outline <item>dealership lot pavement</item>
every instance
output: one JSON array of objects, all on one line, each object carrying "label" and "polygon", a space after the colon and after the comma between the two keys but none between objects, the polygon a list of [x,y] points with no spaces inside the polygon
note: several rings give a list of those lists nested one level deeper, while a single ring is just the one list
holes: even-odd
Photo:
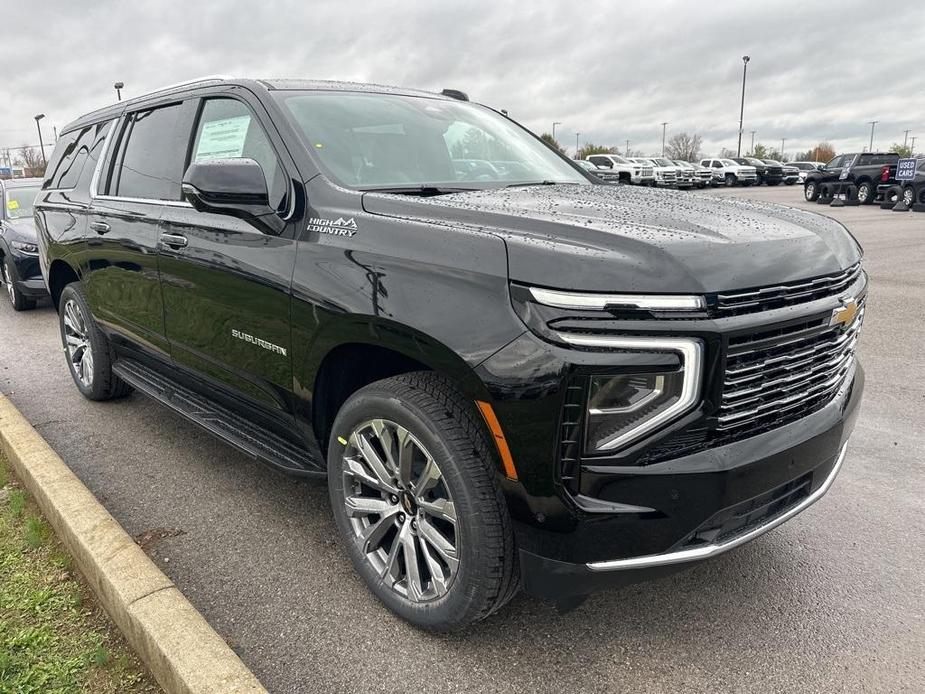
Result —
[{"label": "dealership lot pavement", "polygon": [[799,187],[718,190],[716,193],[788,203],[829,214],[844,222],[864,246],[872,285],[861,350],[868,377],[864,405],[843,471],[828,496],[794,520],[743,548],[665,580],[595,595],[576,611],[560,617],[550,605],[519,596],[503,611],[461,636],[439,637],[416,632],[382,608],[361,583],[337,547],[325,488],[321,483],[294,481],[258,465],[138,394],[118,403],[91,403],[80,397],[66,370],[52,308],[17,315],[0,299],[0,386],[132,536],[151,531],[167,537],[148,545],[162,568],[272,692],[409,691],[485,692],[670,691],[925,691],[925,397],[925,353],[925,213],[894,213],[874,207],[836,209],[803,203]]}]

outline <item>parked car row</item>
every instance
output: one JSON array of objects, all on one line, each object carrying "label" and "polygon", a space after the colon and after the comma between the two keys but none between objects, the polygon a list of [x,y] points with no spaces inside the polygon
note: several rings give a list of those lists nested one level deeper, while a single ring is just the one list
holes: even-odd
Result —
[{"label": "parked car row", "polygon": [[858,202],[863,205],[874,203],[882,193],[881,187],[885,190],[896,183],[896,169],[900,158],[898,154],[886,152],[864,152],[839,155],[815,170],[806,172],[803,180],[804,196],[807,201],[817,201],[821,195],[834,191],[839,192],[849,186],[855,186]]}]

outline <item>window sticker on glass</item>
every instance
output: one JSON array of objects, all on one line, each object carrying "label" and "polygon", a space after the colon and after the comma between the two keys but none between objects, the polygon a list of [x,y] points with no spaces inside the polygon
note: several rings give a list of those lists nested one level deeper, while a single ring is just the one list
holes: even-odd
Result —
[{"label": "window sticker on glass", "polygon": [[17,210],[19,207],[19,203],[17,200],[11,199],[12,200],[8,200],[7,205],[8,210],[13,211],[13,210]]},{"label": "window sticker on glass", "polygon": [[249,114],[220,120],[208,122],[203,124],[193,161],[200,161],[219,158],[237,158],[242,157],[251,118]]}]

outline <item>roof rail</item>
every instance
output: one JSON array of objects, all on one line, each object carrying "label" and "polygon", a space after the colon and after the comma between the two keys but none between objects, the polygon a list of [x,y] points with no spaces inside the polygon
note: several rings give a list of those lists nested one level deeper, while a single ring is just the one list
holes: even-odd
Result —
[{"label": "roof rail", "polygon": [[93,116],[98,113],[109,109],[115,106],[130,104],[157,94],[184,86],[190,86],[201,83],[220,80],[235,79],[227,75],[208,75],[164,86],[137,96],[101,107],[81,116],[78,120]]}]

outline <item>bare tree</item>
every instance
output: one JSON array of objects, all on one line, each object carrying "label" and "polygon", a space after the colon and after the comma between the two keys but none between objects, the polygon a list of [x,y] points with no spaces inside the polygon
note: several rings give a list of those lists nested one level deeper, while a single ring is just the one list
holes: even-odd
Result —
[{"label": "bare tree", "polygon": [[796,160],[805,161],[812,161],[827,162],[834,158],[836,154],[834,147],[829,143],[823,141],[810,150],[798,154]]},{"label": "bare tree", "polygon": [[666,146],[666,156],[671,159],[677,159],[687,161],[693,161],[700,158],[702,139],[699,135],[691,135],[685,132],[681,132],[671,137]]},{"label": "bare tree", "polygon": [[16,164],[24,168],[29,176],[40,177],[44,175],[45,166],[42,155],[36,148],[25,145],[19,149]]}]

